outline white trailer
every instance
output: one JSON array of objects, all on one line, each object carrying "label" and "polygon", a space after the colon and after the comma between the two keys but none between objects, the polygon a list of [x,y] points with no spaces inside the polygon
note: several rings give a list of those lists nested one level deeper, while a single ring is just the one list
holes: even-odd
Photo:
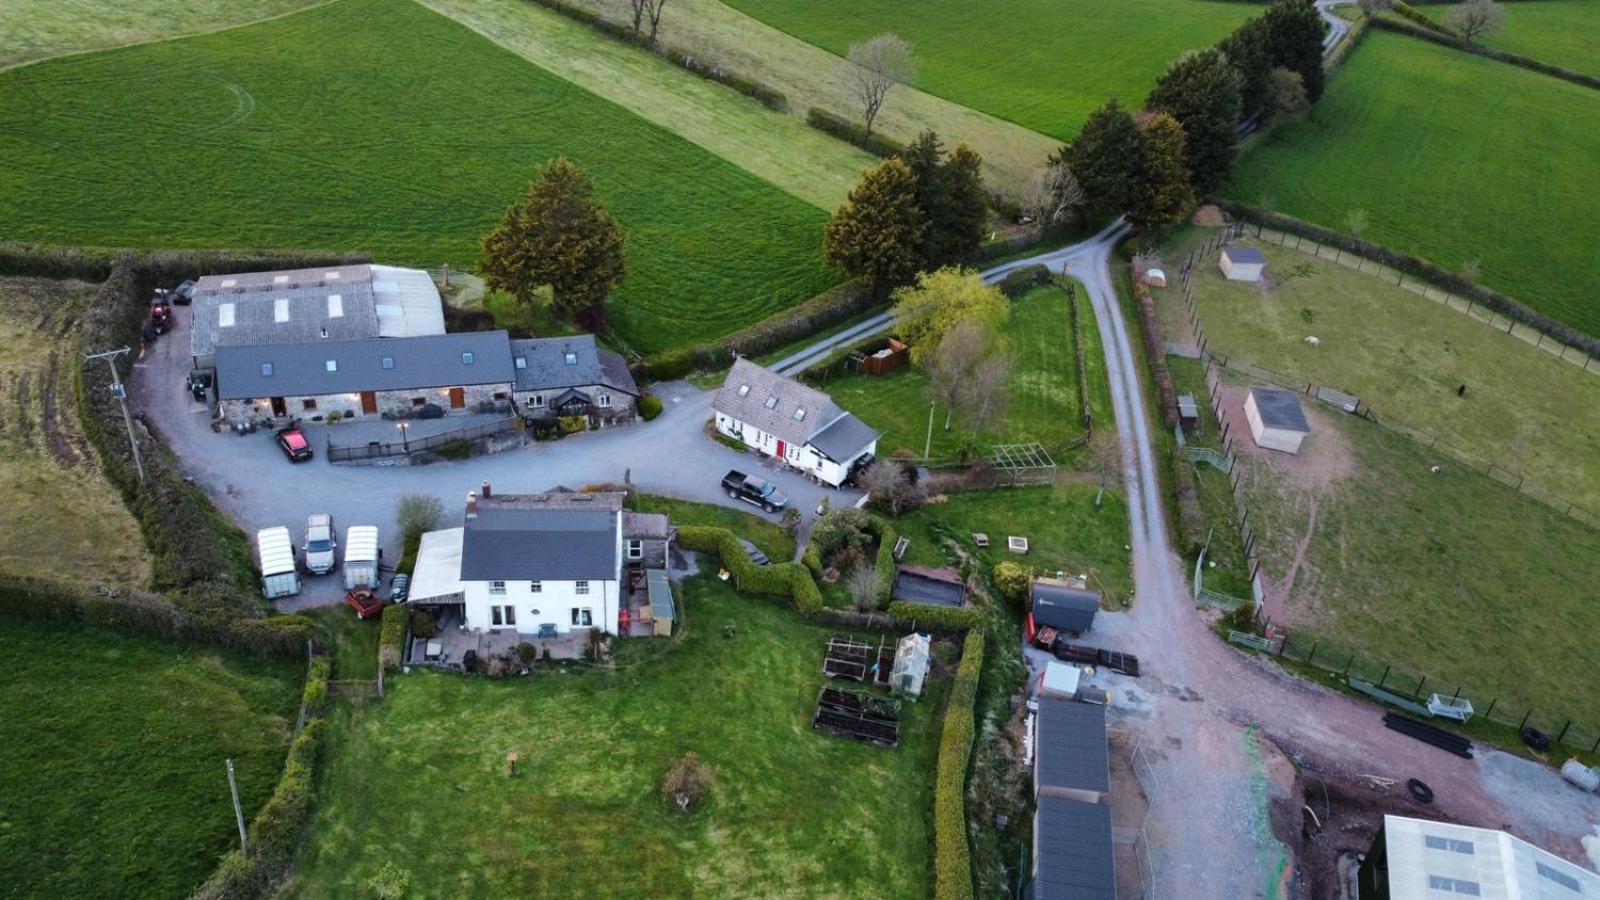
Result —
[{"label": "white trailer", "polygon": [[259,530],[257,534],[257,547],[262,577],[261,582],[264,596],[269,599],[297,594],[300,589],[300,581],[295,559],[293,544],[288,527],[279,526]]},{"label": "white trailer", "polygon": [[344,581],[346,589],[361,587],[378,588],[380,584],[380,556],[378,527],[374,526],[350,526],[347,530],[344,548]]}]

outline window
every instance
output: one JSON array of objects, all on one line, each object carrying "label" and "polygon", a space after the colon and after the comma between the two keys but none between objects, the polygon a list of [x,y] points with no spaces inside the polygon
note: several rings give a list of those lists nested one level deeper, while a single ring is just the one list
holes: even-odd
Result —
[{"label": "window", "polygon": [[565,363],[568,365],[576,365],[577,361],[575,352],[566,352],[564,356]]},{"label": "window", "polygon": [[326,360],[325,368],[328,373],[336,373],[338,370],[338,365],[337,360]]},{"label": "window", "polygon": [[598,400],[598,406],[604,408],[611,407],[611,399],[609,394],[600,394]]},{"label": "window", "polygon": [[332,294],[327,297],[327,312],[329,318],[336,318],[343,317],[342,295],[336,294]]},{"label": "window", "polygon": [[274,301],[274,319],[275,323],[287,323],[290,319],[290,313],[289,300],[286,298],[276,298]]},{"label": "window", "polygon": [[469,351],[461,353],[462,365],[473,365],[475,361],[474,353]]},{"label": "window", "polygon": [[587,627],[592,626],[592,614],[590,608],[574,608],[571,612],[571,625],[578,627]]},{"label": "window", "polygon": [[221,288],[233,288],[237,286],[237,279],[230,278],[228,279],[224,279],[221,283]]},{"label": "window", "polygon": [[496,401],[503,401],[507,399],[507,396],[505,392],[496,392],[492,395],[492,399]]},{"label": "window", "polygon": [[219,327],[232,327],[235,323],[235,314],[236,308],[234,303],[229,302],[221,304],[218,311],[218,321]]},{"label": "window", "polygon": [[521,356],[517,356],[515,359],[515,368],[521,370],[527,368],[527,361],[525,357]]},{"label": "window", "polygon": [[531,397],[531,405],[535,408],[543,408],[545,405],[545,397],[541,394],[536,394]]},{"label": "window", "polygon": [[1469,896],[1481,896],[1480,885],[1476,882],[1467,880],[1433,875],[1429,875],[1428,880],[1428,888]]},{"label": "window", "polygon": [[385,356],[381,358],[381,367],[385,370],[392,370],[395,366],[394,358],[390,356]]},{"label": "window", "polygon": [[504,605],[504,612],[505,624],[509,626],[516,626],[515,608],[511,605]]},{"label": "window", "polygon": [[275,284],[286,284],[289,280],[289,276],[286,274],[278,274],[280,275],[275,275],[273,280]]},{"label": "window", "polygon": [[411,406],[414,408],[419,408],[427,404],[426,398],[422,397],[413,397],[411,400]]},{"label": "window", "polygon": [[806,412],[804,408],[797,408],[793,415],[794,421],[803,421],[805,417]]},{"label": "window", "polygon": [[1543,863],[1536,863],[1537,872],[1541,877],[1555,882],[1572,891],[1581,895],[1582,887],[1576,879]]},{"label": "window", "polygon": [[506,581],[491,581],[489,591],[490,595],[502,596],[506,594]]},{"label": "window", "polygon": [[336,271],[327,271],[324,276],[324,280],[339,280],[342,276],[342,272]]},{"label": "window", "polygon": [[535,594],[542,593],[542,582],[536,580],[530,582],[530,592]]},{"label": "window", "polygon": [[269,362],[267,363],[262,363],[260,367],[260,372],[263,377],[270,377],[273,373],[273,364]]},{"label": "window", "polygon": [[585,580],[575,581],[575,594],[580,595],[589,595],[589,582]]},{"label": "window", "polygon": [[642,559],[643,555],[642,546],[642,541],[637,539],[630,539],[627,543],[627,558],[633,560]]},{"label": "window", "polygon": [[1443,850],[1470,855],[1475,855],[1474,846],[1472,842],[1429,835],[1425,835],[1425,846],[1431,849]]},{"label": "window", "polygon": [[317,401],[314,399],[304,399],[302,402],[302,407],[304,411],[315,411],[317,408]]},{"label": "window", "polygon": [[775,409],[777,406],[779,401],[777,396],[773,395],[768,397],[765,403],[765,407],[768,409]]},{"label": "window", "polygon": [[513,605],[495,605],[490,607],[492,626],[516,626],[515,609]]},{"label": "window", "polygon": [[747,384],[741,384],[738,390],[738,395],[741,397],[748,396],[751,387]]}]

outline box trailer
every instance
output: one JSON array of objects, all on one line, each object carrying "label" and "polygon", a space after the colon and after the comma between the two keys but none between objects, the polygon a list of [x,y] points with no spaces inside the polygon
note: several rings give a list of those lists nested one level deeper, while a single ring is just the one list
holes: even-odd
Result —
[{"label": "box trailer", "polygon": [[378,588],[380,584],[380,551],[378,541],[378,528],[374,526],[350,526],[347,530],[344,548],[344,582],[346,589],[361,587]]},{"label": "box trailer", "polygon": [[259,530],[257,534],[257,547],[262,577],[263,596],[270,599],[297,594],[300,589],[300,580],[296,565],[292,539],[288,527],[279,526]]}]

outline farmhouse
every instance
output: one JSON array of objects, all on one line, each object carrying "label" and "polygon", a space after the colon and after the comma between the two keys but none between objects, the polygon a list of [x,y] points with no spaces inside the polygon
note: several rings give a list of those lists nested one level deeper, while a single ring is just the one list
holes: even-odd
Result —
[{"label": "farmhouse", "polygon": [[1297,395],[1289,391],[1272,388],[1255,387],[1250,390],[1243,407],[1255,443],[1260,447],[1297,454],[1310,429]]},{"label": "farmhouse", "polygon": [[1226,278],[1230,280],[1249,282],[1259,282],[1263,277],[1266,261],[1264,256],[1258,249],[1243,247],[1229,246],[1222,249],[1219,261],[1219,265]]},{"label": "farmhouse", "polygon": [[416,337],[218,347],[215,351],[218,416],[225,421],[279,420],[292,416],[312,418],[334,412],[346,417],[378,415],[405,416],[429,404],[457,414],[502,404],[508,409],[514,377],[508,337],[505,332],[479,332]]},{"label": "farmhouse", "polygon": [[1571,863],[1532,844],[1501,831],[1387,815],[1359,869],[1357,895],[1360,900],[1418,900],[1446,896],[1467,896],[1516,900],[1537,900],[1600,895],[1600,875]]},{"label": "farmhouse", "polygon": [[736,361],[713,401],[716,429],[765,455],[773,456],[831,486],[841,485],[855,469],[870,462],[880,433],[838,407],[828,395],[741,358]]},{"label": "farmhouse", "polygon": [[[497,634],[507,649],[526,639],[552,638],[595,631],[621,635],[623,622],[642,622],[648,632],[669,630],[674,608],[664,569],[674,532],[665,515],[624,511],[622,492],[561,492],[515,495],[497,495],[486,482],[481,494],[468,494],[463,528],[424,533],[419,549],[410,603],[441,610],[447,622],[464,631]],[[642,609],[660,609],[668,623],[656,628],[653,616],[639,615]]]},{"label": "farmhouse", "polygon": [[1080,635],[1090,630],[1099,607],[1100,597],[1098,592],[1087,588],[1075,579],[1071,581],[1048,578],[1034,578],[1030,588],[1031,607],[1027,623],[1027,636],[1030,642],[1038,629],[1048,627],[1069,635]]},{"label": "farmhouse", "polygon": [[598,346],[593,336],[585,334],[565,337],[513,340],[511,346],[515,380],[512,395],[520,414],[529,421],[558,416],[589,416],[601,423],[632,419],[640,392],[624,360],[620,355]]},{"label": "farmhouse", "polygon": [[445,328],[441,299],[428,273],[418,270],[375,265],[353,265],[309,269],[203,276],[194,287],[190,350],[196,368],[211,368],[215,363],[214,352],[222,347],[408,337],[444,334]]}]

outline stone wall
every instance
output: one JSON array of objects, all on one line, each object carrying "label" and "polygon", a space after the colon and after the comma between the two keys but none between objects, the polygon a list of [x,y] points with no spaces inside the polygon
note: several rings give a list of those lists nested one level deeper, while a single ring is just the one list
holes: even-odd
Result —
[{"label": "stone wall", "polygon": [[[576,388],[591,397],[594,402],[589,409],[589,414],[594,418],[604,420],[631,419],[634,415],[636,401],[632,395],[606,386],[589,385]],[[546,390],[516,390],[513,395],[519,414],[526,418],[542,419],[555,417],[556,412],[548,405],[571,388],[559,388]],[[609,396],[611,405],[607,407],[600,405],[602,395]]]},{"label": "stone wall", "polygon": [[[377,412],[363,415],[360,393],[289,396],[283,397],[286,416],[310,420],[336,412],[343,418],[374,418],[387,414],[393,417],[408,416],[418,406],[432,403],[444,409],[447,414],[477,412],[480,403],[509,399],[511,384],[487,384],[463,387],[464,403],[461,409],[450,408],[450,388],[432,388],[376,392]],[[218,403],[219,416],[229,422],[253,419],[264,420],[273,418],[270,398],[252,400],[223,400]]]}]

